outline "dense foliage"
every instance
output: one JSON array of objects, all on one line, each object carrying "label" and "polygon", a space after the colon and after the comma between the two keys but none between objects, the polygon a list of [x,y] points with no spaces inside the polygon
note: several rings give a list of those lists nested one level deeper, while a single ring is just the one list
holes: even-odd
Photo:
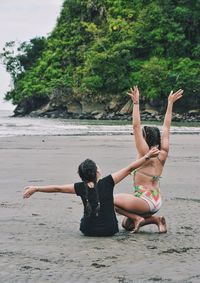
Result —
[{"label": "dense foliage", "polygon": [[185,92],[185,98],[183,104],[192,107],[199,107],[200,101],[200,0],[170,0],[166,1],[154,0],[65,0],[55,28],[47,39],[43,38],[35,38],[28,43],[24,43],[19,47],[17,55],[13,52],[13,43],[8,43],[2,54],[3,61],[12,77],[14,85],[13,89],[6,94],[6,99],[10,99],[16,104],[20,103],[25,97],[32,96],[36,97],[49,96],[56,90],[60,89],[64,92],[69,89],[73,90],[65,93],[80,101],[85,99],[99,102],[108,101],[115,96],[124,103],[127,99],[125,93],[133,84],[140,85],[144,99],[158,105],[162,105],[162,101],[166,99],[166,95],[173,89],[183,88]]}]

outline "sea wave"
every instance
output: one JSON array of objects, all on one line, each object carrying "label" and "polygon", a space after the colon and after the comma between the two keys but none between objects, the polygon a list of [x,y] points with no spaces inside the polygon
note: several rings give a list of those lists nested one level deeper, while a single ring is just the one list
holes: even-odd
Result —
[{"label": "sea wave", "polygon": [[[66,136],[79,135],[77,136],[106,135],[129,135],[133,132],[132,129],[131,122],[123,122],[125,123],[120,125],[121,121],[108,121],[74,120],[58,119],[42,118],[20,117],[11,117],[12,112],[6,111],[0,111],[0,137],[13,136],[60,136],[58,135]],[[171,134],[200,134],[200,127],[176,126],[171,126]],[[163,126],[157,125],[161,131]]]}]

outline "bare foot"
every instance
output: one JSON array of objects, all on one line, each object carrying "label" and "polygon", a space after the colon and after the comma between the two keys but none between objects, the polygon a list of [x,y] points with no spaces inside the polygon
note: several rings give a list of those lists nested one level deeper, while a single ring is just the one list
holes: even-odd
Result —
[{"label": "bare foot", "polygon": [[131,233],[137,233],[138,232],[140,227],[143,226],[144,222],[145,224],[145,219],[143,217],[137,216],[137,217],[134,222],[135,226],[133,230],[132,229]]},{"label": "bare foot", "polygon": [[166,233],[167,231],[166,222],[165,217],[161,216],[162,217],[159,217],[158,225],[159,233]]}]

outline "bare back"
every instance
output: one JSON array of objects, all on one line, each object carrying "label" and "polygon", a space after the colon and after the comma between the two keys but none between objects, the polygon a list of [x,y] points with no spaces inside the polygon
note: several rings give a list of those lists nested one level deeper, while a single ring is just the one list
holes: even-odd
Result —
[{"label": "bare back", "polygon": [[163,169],[163,162],[158,158],[160,157],[155,157],[157,158],[153,158],[146,163],[145,165],[139,168],[133,172],[134,180],[134,185],[141,185],[146,189],[158,188],[159,186],[159,180],[161,177],[161,176]]}]

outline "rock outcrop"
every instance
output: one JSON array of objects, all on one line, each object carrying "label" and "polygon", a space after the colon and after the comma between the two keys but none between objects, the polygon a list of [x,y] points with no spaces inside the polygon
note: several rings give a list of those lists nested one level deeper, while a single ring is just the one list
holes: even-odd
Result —
[{"label": "rock outcrop", "polygon": [[[22,103],[18,105],[14,112],[14,116],[24,116],[28,115],[32,117],[62,118],[67,119],[71,118],[74,119],[85,119],[108,120],[132,120],[132,102],[133,101],[129,100],[122,105],[120,101],[116,98],[112,99],[109,103],[105,102],[98,103],[85,100],[83,101],[74,99],[70,89],[64,91],[62,90],[54,92],[49,99],[41,97],[32,97],[28,98]],[[144,121],[163,121],[165,112],[161,112],[158,107],[156,108],[149,104],[145,104],[145,102],[141,100],[141,119]],[[185,121],[190,122],[200,122],[200,109],[193,109],[185,113],[173,113],[173,117],[172,120],[176,122],[181,122]]]}]

